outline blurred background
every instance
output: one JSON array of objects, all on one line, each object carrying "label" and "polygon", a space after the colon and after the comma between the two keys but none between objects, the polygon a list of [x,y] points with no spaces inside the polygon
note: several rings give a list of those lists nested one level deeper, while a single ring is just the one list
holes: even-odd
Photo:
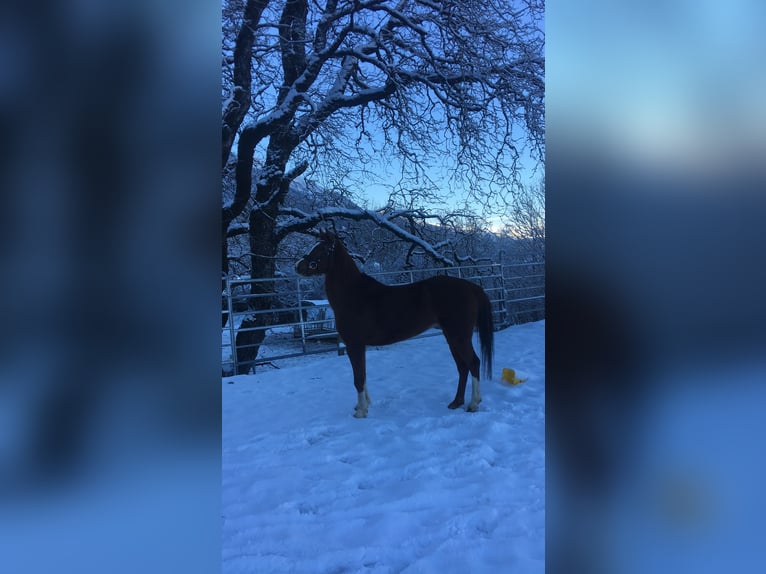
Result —
[{"label": "blurred background", "polygon": [[547,525],[547,569],[551,572],[761,572],[766,564],[766,552],[756,537],[764,529],[764,497],[760,486],[766,477],[761,441],[765,431],[766,383],[766,267],[764,263],[766,199],[766,69],[762,63],[766,8],[759,2],[553,2],[546,5],[547,229]]},{"label": "blurred background", "polygon": [[[220,405],[219,372],[220,14],[217,4],[136,2],[4,3],[0,13],[0,266],[0,557],[7,572],[211,572],[220,567]],[[764,564],[764,480],[766,304],[765,227],[766,69],[763,65],[765,5],[754,1],[552,2],[547,4],[547,462],[547,563],[549,572],[762,572]]]},{"label": "blurred background", "polygon": [[0,560],[3,572],[211,572],[219,568],[220,474],[219,301],[220,91],[220,10],[216,4],[136,1],[130,2],[4,3],[0,13],[0,147],[0,268]]}]

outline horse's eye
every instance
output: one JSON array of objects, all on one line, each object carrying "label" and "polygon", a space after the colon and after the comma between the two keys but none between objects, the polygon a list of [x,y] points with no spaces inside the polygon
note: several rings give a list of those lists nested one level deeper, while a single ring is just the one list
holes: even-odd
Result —
[{"label": "horse's eye", "polygon": [[311,261],[309,264],[309,269],[314,270],[317,268],[317,262],[315,261]]}]

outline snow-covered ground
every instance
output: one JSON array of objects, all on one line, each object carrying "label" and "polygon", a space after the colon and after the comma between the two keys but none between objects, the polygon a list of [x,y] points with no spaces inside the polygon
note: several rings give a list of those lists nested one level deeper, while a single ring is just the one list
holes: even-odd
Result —
[{"label": "snow-covered ground", "polygon": [[[335,355],[302,357],[281,362],[278,369],[262,367],[256,375],[223,378],[223,470],[222,497],[223,573],[277,572],[294,573],[543,572],[545,516],[544,391],[544,321],[510,327],[495,334],[494,378],[482,384],[483,401],[477,414],[446,409],[456,390],[457,372],[445,341],[440,336],[414,340],[367,351],[367,380],[372,402],[367,419],[353,419],[356,397],[348,358]],[[502,367],[513,368],[527,382],[513,387],[500,381]]]}]

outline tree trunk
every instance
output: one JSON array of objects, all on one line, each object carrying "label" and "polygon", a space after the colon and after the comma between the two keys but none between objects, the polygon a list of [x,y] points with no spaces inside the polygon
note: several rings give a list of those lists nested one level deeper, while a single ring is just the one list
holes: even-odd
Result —
[{"label": "tree trunk", "polygon": [[[249,309],[260,312],[244,319],[240,329],[256,329],[238,332],[236,339],[237,352],[238,374],[247,374],[254,368],[259,348],[265,338],[266,328],[270,325],[272,314],[262,312],[272,308],[275,292],[273,281],[251,282]],[[274,277],[277,246],[275,231],[275,223],[277,207],[275,204],[272,209],[252,210],[250,217],[251,279],[269,279]]]},{"label": "tree trunk", "polygon": [[[274,279],[276,270],[276,257],[279,241],[276,231],[276,224],[279,208],[283,201],[292,179],[285,174],[286,163],[297,142],[284,138],[272,137],[265,164],[262,171],[263,175],[256,186],[256,201],[261,205],[249,213],[249,230],[251,269],[251,279]],[[275,307],[275,281],[251,282],[250,309],[260,312],[250,316],[246,321],[248,327],[256,327],[253,331],[239,332],[236,338],[238,374],[245,374],[254,368],[258,351],[265,337],[266,329],[273,321],[273,314],[261,312]]]},{"label": "tree trunk", "polygon": [[229,272],[228,253],[228,243],[226,235],[226,230],[224,230],[222,237],[222,290],[221,288],[222,296],[222,329],[225,327],[229,317],[229,313],[226,312],[228,305],[227,298],[224,294],[226,287],[226,278]]}]

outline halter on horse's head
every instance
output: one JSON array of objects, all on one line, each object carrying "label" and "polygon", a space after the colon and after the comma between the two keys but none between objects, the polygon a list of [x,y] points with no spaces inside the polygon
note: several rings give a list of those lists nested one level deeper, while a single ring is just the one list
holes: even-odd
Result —
[{"label": "halter on horse's head", "polygon": [[332,232],[322,230],[318,233],[319,242],[300,260],[296,264],[295,268],[297,273],[306,276],[311,276],[325,274],[328,270],[334,255],[337,238]]}]

